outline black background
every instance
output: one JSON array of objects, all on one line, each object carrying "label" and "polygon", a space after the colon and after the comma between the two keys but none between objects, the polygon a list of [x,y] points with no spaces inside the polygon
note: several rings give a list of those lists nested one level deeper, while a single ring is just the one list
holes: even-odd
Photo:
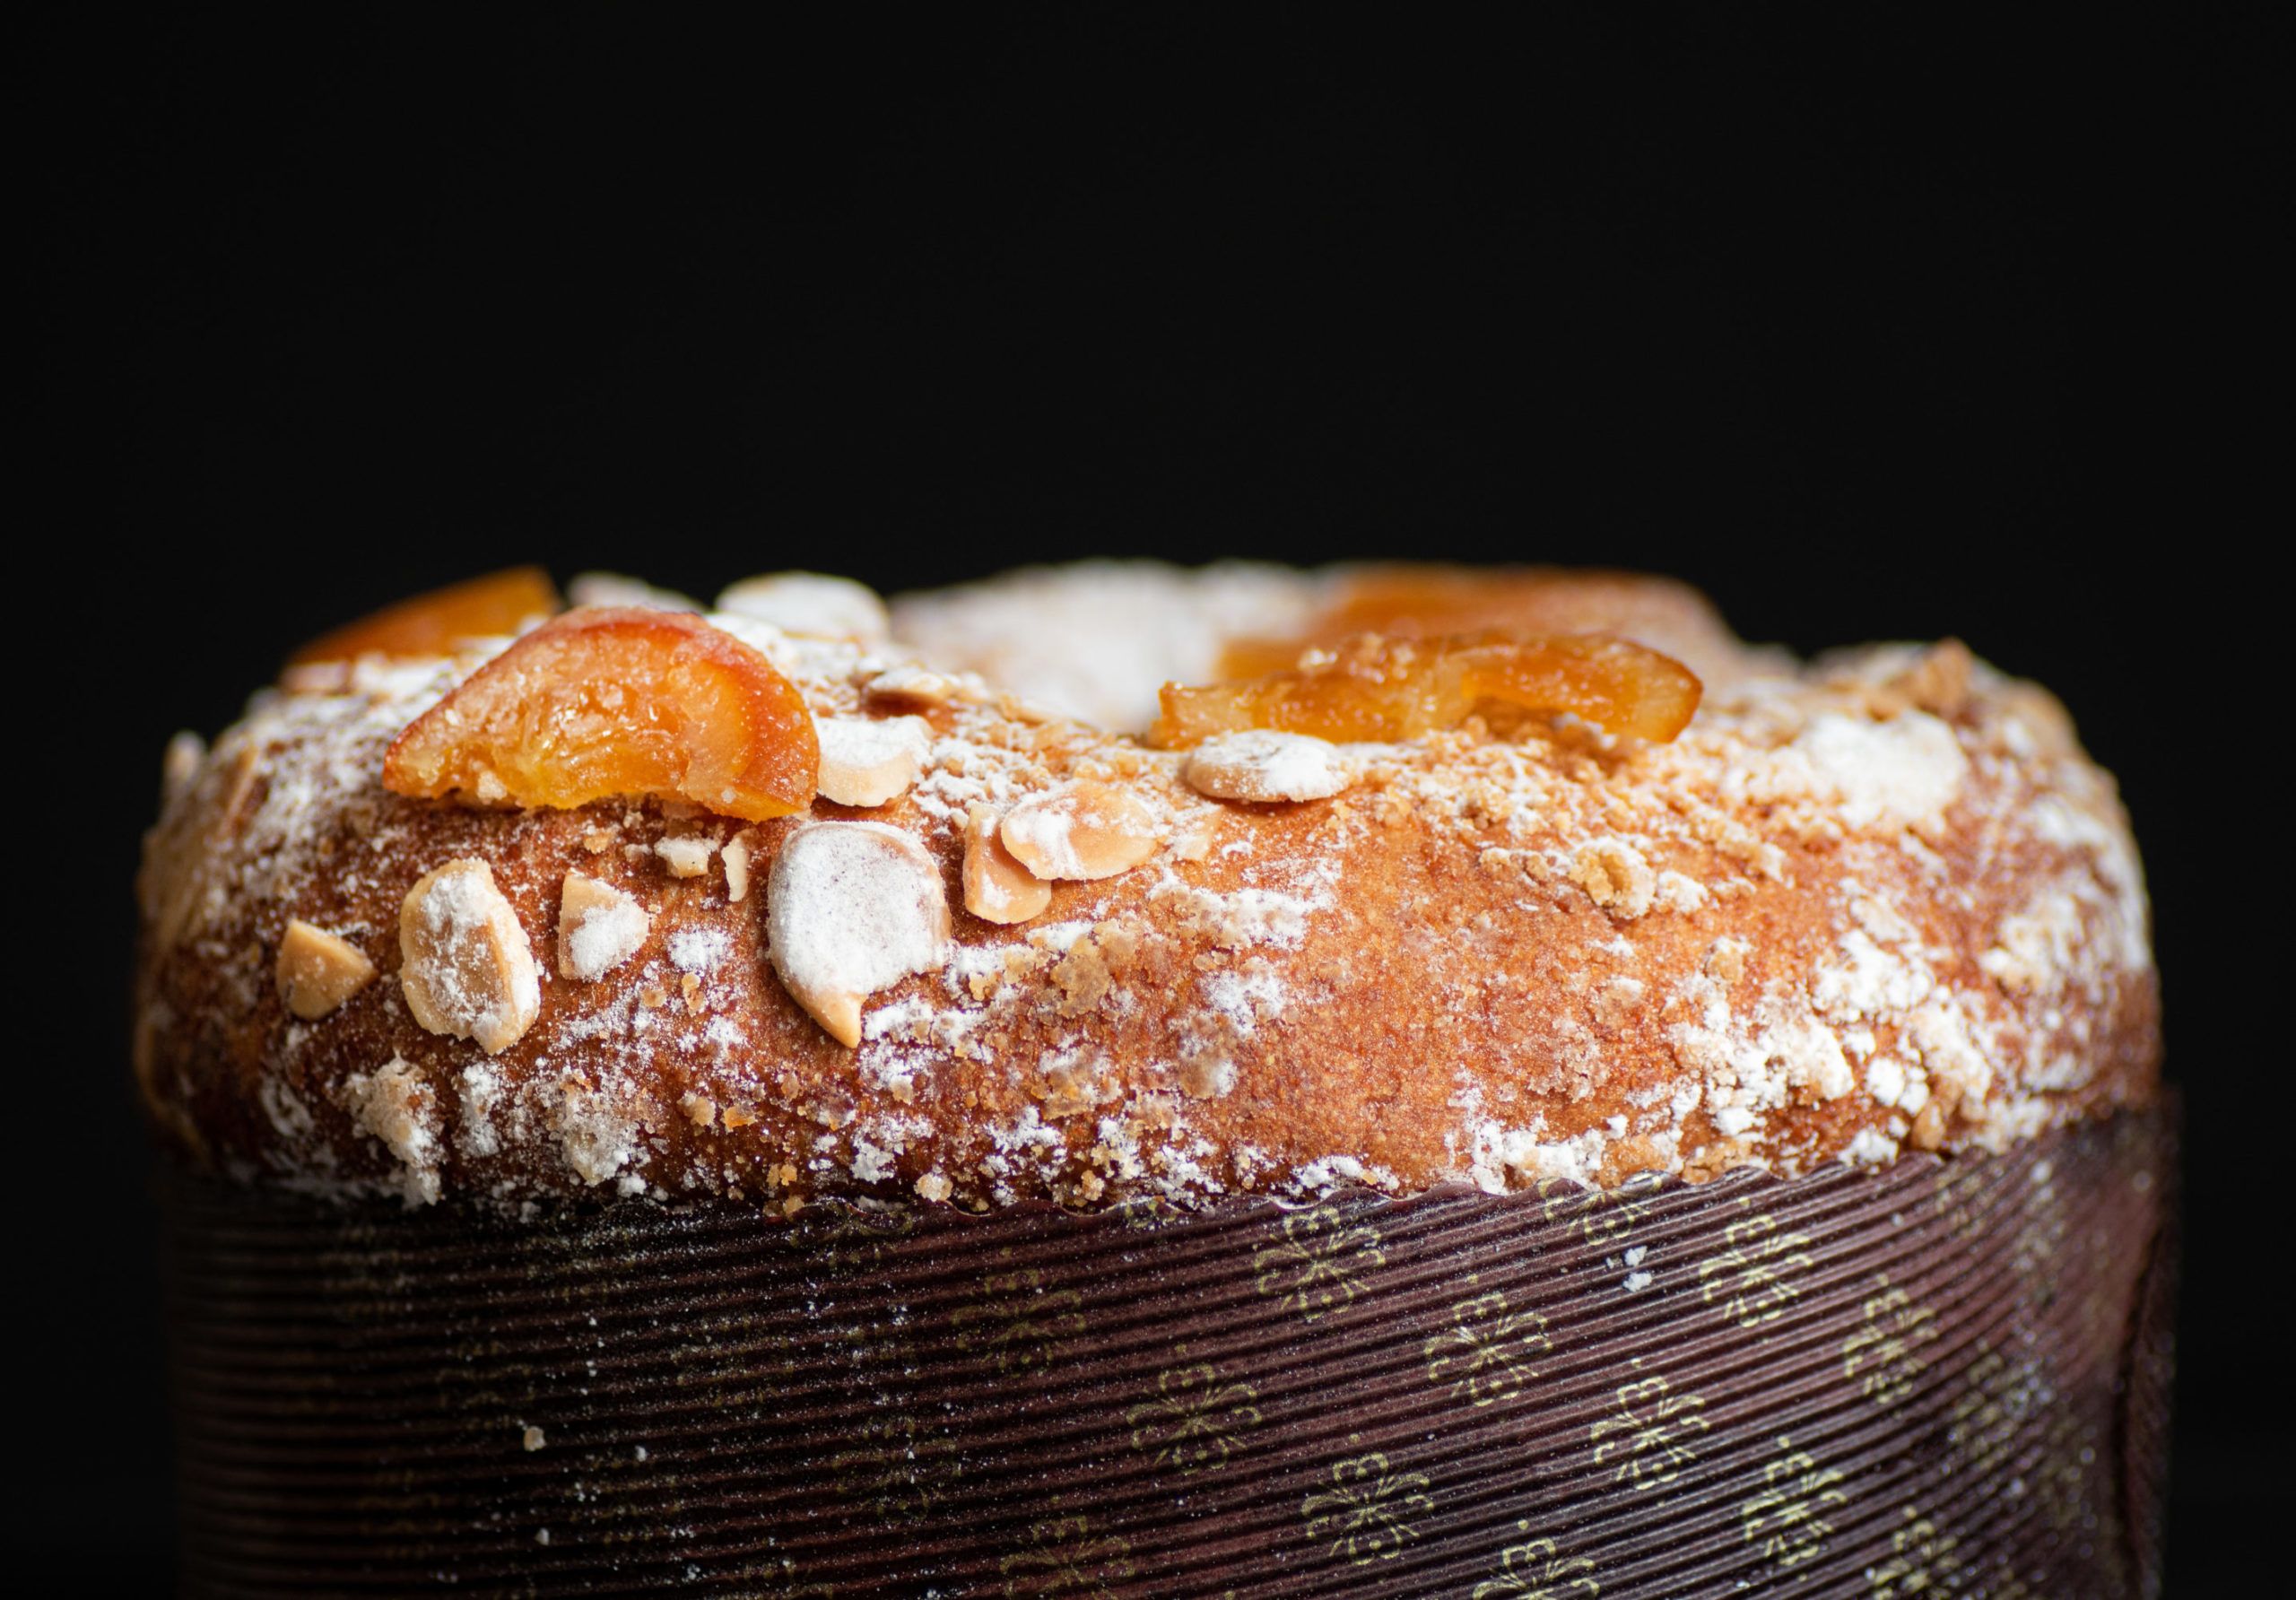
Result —
[{"label": "black background", "polygon": [[2126,788],[2152,878],[2173,1072],[2187,1095],[2190,1210],[2170,1594],[2243,1593],[2291,1492],[2282,1338],[2263,1299],[2286,1274],[2285,1203],[2267,1189],[2290,1073],[2263,967],[2289,940],[2245,930],[2280,891],[2285,818],[2259,767],[2286,740],[2288,675],[2262,595],[2287,529],[2285,348],[2266,332],[2286,203],[2264,175],[2286,30],[2260,7],[2006,33],[1866,6],[1659,25],[1597,14],[1498,33],[1419,21],[1343,28],[1326,9],[1087,9],[926,21],[879,12],[839,30],[721,33],[637,10],[410,25],[395,11],[257,20],[84,16],[21,43],[38,300],[14,582],[28,833],[19,840],[18,1005],[34,1020],[12,1095],[28,1352],[12,1364],[8,1570],[85,1591],[163,1588],[170,1534],[144,1153],[124,1067],[131,872],[170,730],[216,731],[298,639],[418,587],[517,561],[629,570],[704,595],[750,571],[814,566],[898,589],[1065,555],[1414,556],[1598,562],[1675,570],[1709,587],[1743,632],[1802,646],[1949,633],[2057,689]]}]

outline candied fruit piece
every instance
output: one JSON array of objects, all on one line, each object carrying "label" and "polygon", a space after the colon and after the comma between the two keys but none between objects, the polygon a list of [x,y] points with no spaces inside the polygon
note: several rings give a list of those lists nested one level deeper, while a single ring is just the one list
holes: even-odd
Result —
[{"label": "candied fruit piece", "polygon": [[1435,564],[1396,563],[1361,568],[1350,574],[1331,601],[1297,635],[1282,638],[1246,637],[1227,641],[1218,665],[1222,679],[1246,678],[1292,667],[1307,648],[1330,648],[1361,634],[1375,633],[1394,639],[1433,638],[1492,630],[1552,637],[1605,631],[1633,631],[1628,622],[1656,608],[1673,611],[1696,600],[1670,581],[1600,570],[1530,567],[1471,568]]},{"label": "candied fruit piece", "polygon": [[674,796],[721,813],[754,821],[790,813],[809,805],[815,791],[819,756],[815,729],[798,691],[760,651],[691,614],[631,607],[576,609],[521,637],[403,731],[387,753],[382,781],[394,792],[421,798],[456,794],[479,802],[567,809],[613,796]]},{"label": "candied fruit piece", "polygon": [[526,625],[557,613],[561,601],[546,571],[531,565],[489,574],[404,600],[307,643],[290,658],[290,666],[352,660],[362,656],[413,657],[449,655],[463,639],[514,634]]},{"label": "candied fruit piece", "polygon": [[1330,651],[1311,651],[1295,665],[1234,682],[1198,687],[1167,684],[1161,692],[1162,710],[1150,742],[1165,748],[1188,748],[1213,735],[1257,729],[1308,735],[1336,742],[1400,741],[1457,725],[1491,702],[1524,712],[1569,712],[1615,734],[1661,742],[1673,739],[1690,720],[1702,691],[1698,678],[1678,662],[1636,644],[1602,635],[1545,637],[1483,633],[1417,640],[1363,634]]}]

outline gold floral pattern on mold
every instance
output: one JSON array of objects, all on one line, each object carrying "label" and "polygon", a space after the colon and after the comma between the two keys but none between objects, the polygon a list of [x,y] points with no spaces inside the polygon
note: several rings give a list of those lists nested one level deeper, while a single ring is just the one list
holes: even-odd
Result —
[{"label": "gold floral pattern on mold", "polygon": [[1114,1209],[1123,1229],[1131,1231],[1152,1231],[1189,1221],[1192,1213],[1162,1196],[1143,1196],[1126,1201]]},{"label": "gold floral pattern on mold", "polygon": [[1519,1397],[1528,1379],[1539,1375],[1528,1363],[1533,1355],[1552,1349],[1544,1316],[1534,1310],[1512,1309],[1504,1291],[1492,1291],[1457,1301],[1450,1309],[1452,1326],[1425,1338],[1422,1348],[1428,1378],[1478,1409]]},{"label": "gold floral pattern on mold", "polygon": [[951,1326],[958,1331],[957,1346],[992,1363],[1000,1373],[1009,1376],[1034,1370],[1048,1370],[1057,1361],[1062,1341],[1084,1331],[1081,1295],[1072,1289],[1048,1290],[1042,1272],[1031,1268],[984,1274],[976,1299],[951,1312]]},{"label": "gold floral pattern on mold", "polygon": [[2033,1417],[2045,1414],[2057,1396],[2044,1371],[2026,1354],[2013,1361],[1988,1343],[1979,1343],[1962,1371],[1961,1390],[1947,1417],[1947,1441],[1961,1471],[1994,1472],[2024,1442]]},{"label": "gold floral pattern on mold", "polygon": [[1876,1292],[1862,1301],[1862,1324],[1844,1340],[1840,1351],[1844,1378],[1859,1380],[1863,1397],[1884,1408],[1895,1406],[1911,1394],[1927,1367],[1918,1349],[1937,1336],[1932,1313],[1891,1281],[1886,1274],[1875,1274]]},{"label": "gold floral pattern on mold", "polygon": [[875,1413],[852,1432],[848,1447],[831,1457],[830,1467],[840,1491],[850,1500],[880,1518],[913,1517],[946,1500],[962,1472],[955,1441],[921,1423],[911,1412],[901,1410]]},{"label": "gold floral pattern on mold", "polygon": [[1351,1221],[1337,1206],[1326,1204],[1283,1216],[1281,1241],[1257,1248],[1253,1257],[1257,1291],[1299,1313],[1310,1325],[1351,1305],[1366,1290],[1358,1278],[1363,1271],[1387,1264],[1378,1232],[1368,1225]]},{"label": "gold floral pattern on mold", "polygon": [[1942,1529],[1913,1505],[1900,1507],[1900,1525],[1892,1532],[1892,1553],[1887,1560],[1866,1570],[1870,1600],[1909,1600],[1912,1596],[1949,1594],[1956,1591],[1955,1575],[1961,1570],[1956,1553],[1959,1541],[1949,1532]]},{"label": "gold floral pattern on mold", "polygon": [[[1676,1394],[1665,1376],[1655,1374],[1623,1384],[1614,1390],[1613,1410],[1589,1426],[1588,1439],[1596,1465],[1616,1464],[1612,1479],[1638,1491],[1668,1485],[1699,1458],[1692,1439],[1709,1432],[1702,1398],[1693,1394]],[[1639,1369],[1642,1363],[1637,1359],[1629,1364]]]},{"label": "gold floral pattern on mold", "polygon": [[[1150,1454],[1154,1464],[1177,1469],[1183,1477],[1223,1468],[1248,1432],[1261,1422],[1255,1387],[1248,1382],[1226,1381],[1214,1364],[1201,1361],[1168,1367],[1158,1374],[1156,1396],[1129,1408],[1126,1413],[1133,1449]],[[1174,1352],[1185,1356],[1185,1344]]]},{"label": "gold floral pattern on mold", "polygon": [[1394,1470],[1386,1454],[1375,1451],[1334,1462],[1329,1470],[1330,1487],[1312,1491],[1303,1498],[1300,1513],[1310,1538],[1328,1539],[1331,1554],[1358,1566],[1395,1559],[1405,1546],[1420,1538],[1415,1520],[1434,1511],[1425,1474]]},{"label": "gold floral pattern on mold", "polygon": [[[1503,1547],[1498,1553],[1499,1566],[1492,1577],[1478,1583],[1471,1593],[1471,1600],[1565,1600],[1571,1596],[1599,1596],[1600,1584],[1592,1575],[1594,1563],[1585,1558],[1563,1553],[1552,1537],[1535,1537]],[[1518,1521],[1517,1531],[1528,1533],[1528,1521]]]},{"label": "gold floral pattern on mold", "polygon": [[1003,1556],[997,1566],[1006,1596],[1110,1596],[1113,1593],[1109,1585],[1135,1577],[1129,1542],[1118,1535],[1095,1535],[1085,1514],[1057,1516],[1031,1525],[1028,1546]]},{"label": "gold floral pattern on mold", "polygon": [[1757,1545],[1763,1559],[1782,1572],[1821,1556],[1836,1528],[1826,1514],[1848,1500],[1837,1486],[1844,1481],[1844,1474],[1822,1465],[1807,1452],[1795,1448],[1789,1436],[1779,1436],[1772,1459],[1763,1466],[1763,1491],[1743,1502],[1739,1509],[1744,1541]]},{"label": "gold floral pattern on mold", "polygon": [[1665,1179],[1656,1175],[1639,1175],[1612,1190],[1583,1186],[1566,1179],[1543,1178],[1535,1185],[1543,1221],[1571,1227],[1589,1244],[1602,1244],[1627,1237],[1648,1212]]},{"label": "gold floral pattern on mold", "polygon": [[1783,1230],[1769,1214],[1757,1214],[1735,1220],[1724,1230],[1724,1249],[1698,1262],[1702,1300],[1711,1306],[1719,1299],[1724,1316],[1736,1326],[1749,1330],[1779,1318],[1802,1292],[1796,1279],[1814,1264],[1808,1251],[1813,1240],[1803,1232]]},{"label": "gold floral pattern on mold", "polygon": [[1965,1243],[1974,1243],[1988,1236],[1996,1213],[2005,1204],[2003,1187],[1996,1174],[1987,1170],[1983,1164],[1948,1162],[1936,1176],[1931,1199],[1932,1209],[1956,1239]]}]

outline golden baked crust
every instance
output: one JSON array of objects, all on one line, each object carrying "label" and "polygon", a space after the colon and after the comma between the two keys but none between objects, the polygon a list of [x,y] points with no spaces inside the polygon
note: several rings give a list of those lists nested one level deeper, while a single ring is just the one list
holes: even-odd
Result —
[{"label": "golden baked crust", "polygon": [[[379,787],[385,745],[485,655],[319,674],[314,687],[265,691],[211,749],[171,752],[170,798],[145,849],[135,1070],[155,1121],[184,1152],[228,1173],[308,1190],[517,1203],[588,1192],[739,1197],[773,1206],[821,1192],[903,1191],[972,1204],[1316,1191],[1349,1180],[1401,1193],[1457,1179],[1495,1189],[1539,1181],[1889,1160],[1901,1148],[1991,1147],[2155,1095],[2159,1028],[2141,871],[2109,778],[2083,755],[2057,702],[1945,647],[1881,647],[1802,665],[1738,646],[1695,596],[1658,580],[1557,578],[1576,626],[1617,629],[1692,663],[1708,680],[1705,706],[1673,744],[1616,743],[1568,721],[1498,740],[1476,726],[1404,744],[1326,749],[1345,786],[1331,797],[1265,804],[1212,798],[1187,780],[1188,759],[1031,709],[970,670],[1027,671],[1008,645],[1016,617],[1078,635],[1111,583],[1149,596],[1135,626],[1196,598],[1220,619],[1196,641],[1294,624],[1338,579],[1259,568],[1205,575],[1083,569],[897,608],[927,655],[716,615],[796,680],[816,719],[922,717],[929,734],[913,785],[886,802],[750,824],[649,801],[521,812],[404,799]],[[951,913],[944,961],[865,994],[851,1049],[796,1000],[779,972],[840,970],[808,943],[862,915],[837,893],[887,893],[868,873],[793,887],[772,923],[791,948],[768,951],[770,884],[792,832],[831,819],[885,824],[928,851]],[[966,824],[1079,780],[1106,785],[1152,826],[1147,859],[1096,881],[1057,882],[1041,915],[1004,925],[963,910]],[[426,951],[432,974],[501,986],[461,1038],[419,1022],[402,982],[411,888],[431,880],[491,896],[468,926],[529,947]],[[1136,667],[1172,657],[1171,640],[1105,640],[1133,683],[1064,691],[1146,699]]]}]

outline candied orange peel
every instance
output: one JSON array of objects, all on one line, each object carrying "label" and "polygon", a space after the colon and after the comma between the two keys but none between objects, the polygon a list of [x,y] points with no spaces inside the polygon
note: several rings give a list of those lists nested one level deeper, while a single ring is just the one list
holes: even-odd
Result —
[{"label": "candied orange peel", "polygon": [[624,796],[677,798],[720,813],[758,822],[807,807],[815,794],[820,752],[813,720],[796,687],[756,648],[690,613],[616,607],[570,611],[518,639],[404,730],[387,752],[382,782],[396,794],[561,809]]},{"label": "candied orange peel", "polygon": [[1363,633],[1337,647],[1294,655],[1297,665],[1205,687],[1168,684],[1161,691],[1161,713],[1149,738],[1161,748],[1187,748],[1216,735],[1258,729],[1308,735],[1336,742],[1389,742],[1457,726],[1479,711],[1498,708],[1526,713],[1570,713],[1615,734],[1659,743],[1673,739],[1688,724],[1701,697],[1700,681],[1681,663],[1641,646],[1605,635],[1541,636],[1472,633],[1416,639]]},{"label": "candied orange peel", "polygon": [[1227,641],[1217,667],[1222,680],[1249,677],[1292,667],[1307,648],[1333,648],[1364,633],[1413,639],[1493,630],[1542,636],[1572,635],[1591,627],[1584,613],[1587,585],[1613,575],[1542,567],[1467,568],[1433,563],[1393,563],[1361,568],[1350,574],[1329,601],[1299,633],[1283,638],[1246,637]]},{"label": "candied orange peel", "polygon": [[403,600],[305,644],[290,657],[290,666],[351,661],[366,655],[404,658],[448,655],[465,639],[513,634],[528,625],[558,613],[562,603],[547,572],[532,565],[491,573]]}]

